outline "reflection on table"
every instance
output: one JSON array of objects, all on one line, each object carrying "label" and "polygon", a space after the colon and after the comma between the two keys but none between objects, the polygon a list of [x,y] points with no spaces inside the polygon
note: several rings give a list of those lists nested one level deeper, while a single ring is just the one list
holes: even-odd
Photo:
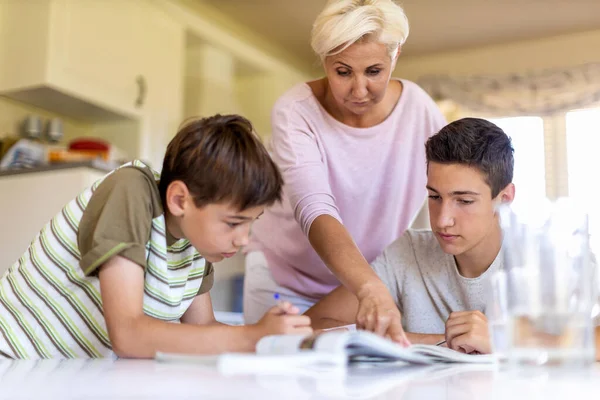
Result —
[{"label": "reflection on table", "polygon": [[486,398],[501,399],[560,399],[564,398],[597,399],[600,394],[600,363],[587,370],[565,370],[539,369],[512,371],[496,366],[474,365],[452,365],[412,366],[400,364],[379,364],[375,365],[353,364],[347,368],[327,371],[308,370],[271,374],[233,375],[221,374],[213,367],[184,364],[162,364],[154,361],[132,360],[47,360],[41,361],[0,361],[0,399],[28,398],[43,399],[107,398],[164,399],[192,398],[297,399],[371,398],[412,400],[417,399],[456,399],[465,400]]}]

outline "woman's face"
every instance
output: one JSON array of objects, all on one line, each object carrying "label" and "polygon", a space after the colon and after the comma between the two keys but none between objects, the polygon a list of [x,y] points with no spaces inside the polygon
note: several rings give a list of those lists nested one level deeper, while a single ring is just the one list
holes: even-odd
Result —
[{"label": "woman's face", "polygon": [[392,72],[395,66],[396,58],[391,59],[386,46],[375,41],[356,42],[339,54],[326,57],[324,65],[331,93],[338,107],[343,111],[356,115],[363,115],[367,113],[384,98]]}]

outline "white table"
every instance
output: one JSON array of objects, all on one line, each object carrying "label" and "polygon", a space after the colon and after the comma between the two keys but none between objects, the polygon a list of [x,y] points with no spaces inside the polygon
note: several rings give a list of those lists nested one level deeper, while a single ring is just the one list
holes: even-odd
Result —
[{"label": "white table", "polygon": [[419,399],[469,400],[474,399],[525,399],[529,400],[570,399],[600,399],[600,363],[587,370],[567,371],[541,369],[532,371],[505,371],[492,367],[462,365],[433,370],[427,367],[403,367],[351,368],[346,372],[281,374],[277,376],[257,375],[225,376],[210,367],[176,364],[163,364],[152,361],[124,360],[70,360],[66,361],[0,361],[0,399],[248,399],[277,399],[370,398],[410,400]]}]

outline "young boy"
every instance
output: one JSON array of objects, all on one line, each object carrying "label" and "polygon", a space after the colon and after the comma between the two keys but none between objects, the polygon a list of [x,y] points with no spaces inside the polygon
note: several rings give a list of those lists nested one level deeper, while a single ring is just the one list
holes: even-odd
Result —
[{"label": "young boy", "polygon": [[213,282],[213,263],[232,256],[247,243],[251,223],[270,205],[281,199],[282,177],[247,120],[235,115],[217,116],[189,123],[178,132],[167,148],[161,177],[139,161],[118,168],[73,200],[45,226],[24,254],[0,280],[0,356],[17,359],[28,358],[123,357],[151,358],[158,352],[217,353],[227,351],[253,351],[257,340],[267,334],[311,332],[309,317],[296,315],[299,310],[287,303],[272,309],[255,325],[229,327],[215,322],[209,291]]},{"label": "young boy", "polygon": [[[486,280],[501,264],[500,251],[502,240],[501,230],[495,208],[499,203],[512,201],[516,190],[512,183],[513,171],[513,150],[509,137],[499,128],[485,119],[465,118],[448,125],[426,142],[427,178],[431,231],[408,230],[392,244],[371,265],[391,292],[402,315],[402,323],[410,342],[432,344],[446,339],[447,347],[468,352],[490,353],[490,345],[486,316]],[[339,287],[306,312],[313,322],[313,328],[323,328],[354,323],[357,312],[357,300],[346,288]],[[381,334],[385,333],[386,317],[364,322],[365,329]]]}]

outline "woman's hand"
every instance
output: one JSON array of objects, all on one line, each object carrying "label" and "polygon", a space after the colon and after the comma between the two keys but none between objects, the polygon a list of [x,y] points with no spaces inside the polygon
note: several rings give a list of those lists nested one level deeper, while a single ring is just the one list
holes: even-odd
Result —
[{"label": "woman's hand", "polygon": [[381,284],[363,288],[358,295],[359,305],[356,320],[357,329],[361,329],[373,332],[381,336],[389,337],[391,340],[404,346],[409,346],[410,344],[402,327],[401,322],[401,316],[397,307],[385,286]]},{"label": "woman's hand", "polygon": [[357,329],[364,329],[389,338],[395,342],[406,346],[411,345],[402,329],[400,313],[386,286],[367,262],[344,226],[336,219],[328,215],[321,215],[315,219],[310,228],[309,237],[310,243],[325,263],[346,288],[358,299],[358,304],[349,302],[339,303],[336,308],[326,307],[333,310],[317,317],[317,319],[325,317],[338,320],[345,319],[347,316],[340,317],[346,307],[357,307],[356,319]]}]

